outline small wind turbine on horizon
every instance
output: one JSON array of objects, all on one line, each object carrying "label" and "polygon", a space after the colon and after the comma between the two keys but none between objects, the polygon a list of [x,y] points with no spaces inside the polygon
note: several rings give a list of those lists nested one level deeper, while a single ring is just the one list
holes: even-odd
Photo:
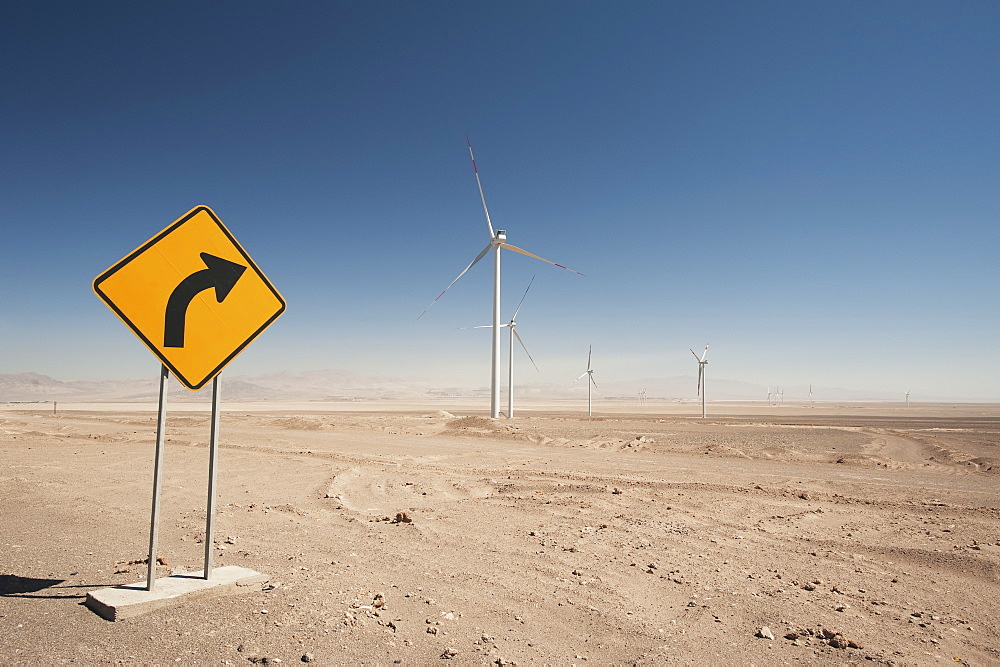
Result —
[{"label": "small wind turbine on horizon", "polygon": [[811,408],[813,405],[813,392],[811,382],[809,386],[809,391],[808,395]]},{"label": "small wind turbine on horizon", "polygon": [[697,360],[699,367],[698,374],[697,393],[701,395],[702,418],[706,418],[705,392],[704,389],[705,367],[708,363],[706,359],[709,346],[707,343],[701,358],[690,348],[691,352]]},{"label": "small wind turbine on horizon", "polygon": [[591,365],[592,353],[592,346],[589,347],[588,354],[588,361],[587,370],[574,381],[577,381],[588,375],[588,416],[592,416],[592,389],[597,386],[593,376],[593,370]]},{"label": "small wind turbine on horizon", "polygon": [[488,253],[492,250],[494,263],[492,360],[491,371],[491,418],[499,418],[501,342],[499,331],[500,327],[501,260],[500,249],[504,248],[553,265],[580,275],[584,274],[506,243],[507,231],[493,228],[470,141],[467,136],[467,143],[487,223],[490,240],[488,244],[475,258],[434,300],[418,317],[419,319],[464,275]]},{"label": "small wind turbine on horizon", "polygon": [[907,409],[909,406],[909,397],[911,392],[910,389],[909,389],[904,392],[905,394],[905,405]]},{"label": "small wind turbine on horizon", "polygon": [[[508,406],[507,417],[512,418],[514,414],[514,386],[513,379],[514,357],[514,342],[515,336],[518,341],[536,370],[540,371],[527,349],[522,339],[516,330],[516,317],[533,282],[535,276],[532,276],[519,304],[515,310],[509,323],[499,326],[509,328],[510,334],[509,360],[508,381]],[[493,325],[478,325],[480,326],[465,327],[470,329],[483,328],[493,328]]]}]

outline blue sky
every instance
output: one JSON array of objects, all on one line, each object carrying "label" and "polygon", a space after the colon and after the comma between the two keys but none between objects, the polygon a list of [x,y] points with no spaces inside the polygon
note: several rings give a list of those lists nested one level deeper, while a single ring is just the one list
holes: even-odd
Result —
[{"label": "blue sky", "polygon": [[459,327],[490,323],[492,271],[478,265],[421,319],[416,317],[489,240],[464,138],[471,137],[494,225],[508,230],[508,242],[588,274],[583,278],[518,255],[504,255],[504,317],[508,317],[532,275],[538,275],[519,317],[519,329],[542,372],[517,359],[518,376],[532,382],[570,382],[585,369],[587,347],[592,344],[597,378],[617,382],[697,373],[688,349],[711,342],[712,376],[767,385],[815,385],[961,399],[1000,400],[1000,310],[997,297],[1000,199],[1000,5],[995,2],[517,2],[5,3],[0,10],[2,212],[0,373],[38,371],[60,379],[156,377],[157,361],[90,291],[92,278],[197,204],[211,206],[285,296],[288,312],[228,367],[229,374],[335,368],[448,385],[485,386],[489,380],[489,332]]}]

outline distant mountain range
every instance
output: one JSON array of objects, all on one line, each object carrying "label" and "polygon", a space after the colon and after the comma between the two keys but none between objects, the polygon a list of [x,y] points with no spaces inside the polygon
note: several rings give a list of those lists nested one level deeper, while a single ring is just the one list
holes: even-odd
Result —
[{"label": "distant mountain range", "polygon": [[[316,370],[318,371],[285,372],[253,376],[224,376],[223,395],[229,401],[335,401],[408,399],[455,396],[489,396],[489,387],[443,387],[398,378],[366,376],[343,370]],[[45,401],[88,402],[144,402],[157,400],[157,388],[155,379],[61,381],[42,374],[30,373],[0,374],[0,403]],[[696,379],[692,375],[621,382],[601,382],[594,395],[604,399],[636,400],[639,391],[644,390],[648,400],[695,400]],[[739,381],[713,379],[709,388],[709,400],[767,400],[767,387]],[[569,382],[565,384],[549,383],[526,384],[517,388],[519,394],[526,399],[550,399],[582,397],[587,393],[586,384]],[[813,391],[815,400],[870,401],[903,400],[902,392],[874,392],[816,386]],[[784,389],[784,400],[788,402],[808,401],[808,386],[791,386]],[[204,400],[171,379],[170,400]],[[934,397],[920,397],[920,400],[948,400]]]}]

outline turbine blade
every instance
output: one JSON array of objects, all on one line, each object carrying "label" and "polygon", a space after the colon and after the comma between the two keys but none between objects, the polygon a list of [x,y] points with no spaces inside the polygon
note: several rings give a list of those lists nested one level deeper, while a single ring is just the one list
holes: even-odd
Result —
[{"label": "turbine blade", "polygon": [[699,361],[702,362],[705,360],[709,347],[707,343],[704,350],[704,351]]},{"label": "turbine blade", "polygon": [[588,350],[588,371],[589,373],[591,369],[592,349],[592,345],[591,345]]},{"label": "turbine blade", "polygon": [[513,321],[516,317],[523,302],[534,280],[535,276],[533,275],[522,297],[522,298],[514,312],[511,319]]},{"label": "turbine blade", "polygon": [[595,388],[597,387],[597,384],[593,376],[593,372],[591,372],[589,373],[590,377],[590,380]]},{"label": "turbine blade", "polygon": [[473,168],[476,178],[478,187],[481,197],[482,202],[491,240],[495,238],[495,233],[491,221],[482,187],[471,144],[468,135],[467,137],[467,141]]},{"label": "turbine blade", "polygon": [[528,256],[553,265],[560,268],[576,273],[582,276],[587,275],[565,266],[546,259],[509,244],[501,243],[500,246],[509,250]]},{"label": "turbine blade", "polygon": [[693,349],[688,348],[699,363],[700,363],[701,359],[698,356],[693,350]]},{"label": "turbine blade", "polygon": [[578,380],[583,378],[584,376],[588,375],[589,371],[583,373],[573,381],[578,381]]},{"label": "turbine blade", "polygon": [[516,338],[527,355],[529,359],[535,368],[537,372],[540,372],[536,364],[527,349],[522,339],[516,330],[517,329],[512,328],[511,331]]},{"label": "turbine blade", "polygon": [[445,288],[418,317],[419,320],[455,283],[477,263],[482,259],[493,246],[490,242],[468,266]]},{"label": "turbine blade", "polygon": [[[473,326],[461,327],[460,330],[464,330],[482,328],[493,328],[492,325],[475,325],[477,326]],[[499,326],[502,327],[506,327],[510,325],[503,324]]]},{"label": "turbine blade", "polygon": [[696,394],[700,396],[700,392],[704,371],[704,367],[699,364],[699,371],[697,387]]}]

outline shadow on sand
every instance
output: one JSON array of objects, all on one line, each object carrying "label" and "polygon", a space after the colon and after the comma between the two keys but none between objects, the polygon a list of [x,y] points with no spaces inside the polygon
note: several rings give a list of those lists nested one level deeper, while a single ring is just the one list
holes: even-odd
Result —
[{"label": "shadow on sand", "polygon": [[95,586],[81,585],[59,587],[67,580],[34,578],[7,574],[0,574],[0,597],[36,598],[41,599],[76,598],[85,598],[86,593],[65,595],[53,594],[32,595],[44,590],[58,587],[57,590],[61,591],[69,589],[91,589]]}]

